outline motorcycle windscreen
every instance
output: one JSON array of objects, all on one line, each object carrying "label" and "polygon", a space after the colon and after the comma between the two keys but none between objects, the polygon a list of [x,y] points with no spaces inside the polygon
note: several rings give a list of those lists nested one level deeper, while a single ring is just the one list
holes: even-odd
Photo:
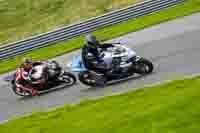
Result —
[{"label": "motorcycle windscreen", "polygon": [[79,72],[86,71],[87,70],[82,62],[81,56],[77,56],[73,58],[72,61],[67,64],[67,66],[71,71],[75,72]]}]

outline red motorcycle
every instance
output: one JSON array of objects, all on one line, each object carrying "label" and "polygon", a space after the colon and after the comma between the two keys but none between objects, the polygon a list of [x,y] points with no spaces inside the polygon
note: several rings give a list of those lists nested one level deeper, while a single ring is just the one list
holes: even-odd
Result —
[{"label": "red motorcycle", "polygon": [[33,89],[37,89],[39,94],[60,88],[65,87],[72,85],[76,83],[76,79],[75,75],[69,72],[64,71],[55,60],[51,62],[45,63],[45,65],[40,63],[36,63],[33,65],[33,69],[30,72],[29,77],[31,81],[41,81],[36,84],[24,83],[23,87],[18,87],[16,82],[16,78],[17,78],[19,73],[16,72],[16,73],[12,75],[11,83],[12,85],[12,89],[15,93],[16,94],[22,96],[30,96],[33,94],[29,91]]}]

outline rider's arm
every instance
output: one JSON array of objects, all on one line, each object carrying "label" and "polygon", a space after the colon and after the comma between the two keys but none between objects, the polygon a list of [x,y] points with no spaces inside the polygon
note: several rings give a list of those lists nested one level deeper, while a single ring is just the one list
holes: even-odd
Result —
[{"label": "rider's arm", "polygon": [[90,61],[88,57],[90,57],[87,55],[91,54],[97,61],[97,62],[101,62],[100,61],[99,53],[97,49],[90,49],[86,47],[83,47],[82,50],[82,58],[85,65],[88,66],[88,65]]},{"label": "rider's arm", "polygon": [[29,73],[25,71],[22,69],[21,71],[21,75],[24,80],[30,82],[31,80],[29,76]]},{"label": "rider's arm", "polygon": [[43,79],[36,81],[32,81],[29,74],[31,74],[25,71],[22,71],[22,78],[30,84],[38,84],[43,82]]}]

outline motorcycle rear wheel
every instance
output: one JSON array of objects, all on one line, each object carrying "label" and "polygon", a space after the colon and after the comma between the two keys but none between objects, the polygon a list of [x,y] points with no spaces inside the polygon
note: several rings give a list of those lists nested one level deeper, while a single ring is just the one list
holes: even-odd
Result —
[{"label": "motorcycle rear wheel", "polygon": [[105,77],[96,75],[91,73],[87,71],[86,72],[82,72],[78,74],[79,79],[82,83],[86,85],[95,87],[100,86],[104,86],[105,85],[107,80],[106,79]]},{"label": "motorcycle rear wheel", "polygon": [[76,79],[76,78],[74,74],[68,72],[64,72],[64,74],[62,76],[63,79],[62,80],[65,84],[70,85],[71,85],[75,84],[77,80]]}]

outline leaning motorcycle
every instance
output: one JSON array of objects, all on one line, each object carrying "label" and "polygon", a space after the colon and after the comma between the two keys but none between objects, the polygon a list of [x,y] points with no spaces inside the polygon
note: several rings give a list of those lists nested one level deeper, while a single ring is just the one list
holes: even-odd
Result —
[{"label": "leaning motorcycle", "polygon": [[[40,63],[36,63],[33,65],[33,69],[31,71],[29,75],[29,77],[31,81],[35,81],[39,80],[44,77],[45,77],[45,83],[41,85],[37,85],[39,94],[45,92],[46,92],[60,88],[72,85],[76,83],[76,77],[72,73],[64,71],[55,60],[51,62],[45,63],[45,65],[41,65]],[[13,74],[11,81],[12,87],[12,89],[15,93],[16,94],[20,96],[30,96],[31,94],[30,92],[23,89],[17,90],[16,83],[15,84],[16,78],[16,74],[17,73]]]},{"label": "leaning motorcycle", "polygon": [[[67,65],[71,70],[72,71],[78,74],[78,77],[81,82],[86,85],[91,86],[101,86],[106,84],[110,81],[117,80],[125,79],[126,78],[134,75],[135,73],[143,75],[149,74],[153,71],[154,67],[152,63],[152,62],[145,58],[136,55],[135,51],[132,49],[120,44],[121,43],[116,43],[115,46],[106,50],[101,52],[100,56],[108,68],[108,71],[104,72],[105,73],[98,72],[94,70],[90,70],[86,69],[81,59],[81,56],[76,57]],[[92,55],[88,54],[88,59],[91,63],[93,66],[97,65],[96,61]]]}]

